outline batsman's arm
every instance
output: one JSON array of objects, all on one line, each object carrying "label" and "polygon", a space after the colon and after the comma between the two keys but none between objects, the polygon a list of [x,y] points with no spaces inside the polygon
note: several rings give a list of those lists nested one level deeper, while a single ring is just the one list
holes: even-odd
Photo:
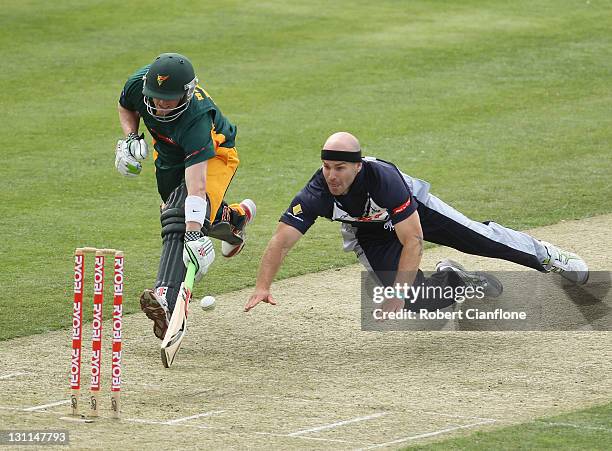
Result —
[{"label": "batsman's arm", "polygon": [[119,121],[125,137],[131,133],[137,133],[139,128],[140,116],[138,112],[129,110],[118,104]]},{"label": "batsman's arm", "polygon": [[214,247],[209,237],[202,234],[201,229],[205,221],[207,209],[206,180],[207,160],[189,165],[185,168],[185,180],[187,191],[187,195],[185,199],[184,207],[186,230],[185,235],[183,255],[183,261],[188,268],[190,262],[194,264],[196,268],[195,282],[198,282],[207,273],[208,269],[213,263],[215,256]]},{"label": "batsman's arm", "polygon": [[[186,220],[186,231],[199,231],[204,223],[207,207],[206,183],[207,165],[207,161],[203,161],[192,165],[185,168],[185,181],[187,189],[187,193],[188,197],[185,204],[186,212],[186,218],[192,218],[196,220],[192,221]],[[189,207],[194,211],[186,211]]]},{"label": "batsman's arm", "polygon": [[253,308],[262,301],[276,306],[276,302],[270,293],[270,287],[285,257],[291,249],[303,235],[302,233],[295,228],[280,221],[276,231],[267,246],[260,263],[255,290],[247,302],[244,309],[247,312]]}]

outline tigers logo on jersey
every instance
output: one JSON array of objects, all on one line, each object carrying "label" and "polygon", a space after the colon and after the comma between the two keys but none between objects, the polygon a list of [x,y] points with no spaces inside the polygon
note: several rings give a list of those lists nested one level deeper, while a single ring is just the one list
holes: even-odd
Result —
[{"label": "tigers logo on jersey", "polygon": [[158,75],[157,78],[158,85],[161,86],[166,80],[170,78],[170,76],[168,75]]}]

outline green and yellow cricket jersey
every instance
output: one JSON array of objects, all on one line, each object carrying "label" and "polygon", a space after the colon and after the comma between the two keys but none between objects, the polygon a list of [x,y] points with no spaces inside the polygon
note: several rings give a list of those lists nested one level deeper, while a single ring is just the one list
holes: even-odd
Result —
[{"label": "green and yellow cricket jersey", "polygon": [[170,169],[189,166],[213,158],[216,148],[220,146],[230,148],[235,147],[235,139],[238,127],[229,122],[208,94],[199,84],[196,88],[194,95],[187,109],[176,119],[170,122],[161,122],[147,112],[143,94],[143,77],[151,65],[147,65],[136,72],[128,79],[121,94],[119,102],[122,107],[132,111],[137,111],[155,141],[155,166],[160,169]]}]

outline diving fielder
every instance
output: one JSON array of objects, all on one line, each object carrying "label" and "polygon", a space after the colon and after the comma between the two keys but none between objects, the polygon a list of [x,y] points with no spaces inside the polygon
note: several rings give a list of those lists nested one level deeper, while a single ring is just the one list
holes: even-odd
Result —
[{"label": "diving fielder", "polygon": [[228,205],[223,198],[239,164],[235,143],[237,129],[223,114],[209,95],[198,82],[193,66],[187,57],[176,53],[165,53],[158,56],[151,64],[141,68],[129,77],[119,98],[119,119],[125,138],[117,142],[115,166],[122,175],[129,177],[137,176],[143,170],[140,162],[148,156],[148,147],[143,134],[138,134],[141,118],[153,139],[153,155],[158,191],[161,197],[161,225],[162,249],[156,283],[154,289],[145,289],[140,298],[141,309],[154,323],[154,334],[163,340],[188,263],[193,262],[196,267],[196,281],[200,280],[214,261],[215,253],[209,236],[222,240],[222,253],[226,258],[238,254],[244,246],[246,225],[255,218],[256,208],[253,200],[247,199],[238,204]]},{"label": "diving fielder", "polygon": [[[471,220],[429,192],[430,184],[405,174],[391,163],[361,155],[359,140],[349,133],[339,132],[329,137],[321,152],[322,166],[296,196],[281,217],[276,231],[268,244],[260,264],[255,290],[245,306],[247,312],[261,302],[277,304],[270,292],[271,284],[287,253],[320,216],[341,223],[345,251],[354,251],[362,264],[384,286],[421,284],[425,286],[469,286],[482,288],[487,295],[495,297],[501,293],[501,283],[491,275],[466,271],[461,265],[449,260],[439,262],[433,275],[427,279],[419,269],[424,240],[454,248],[465,253],[508,260],[543,272],[556,272],[577,284],[585,284],[589,274],[587,264],[576,255],[525,234],[489,221],[482,223]],[[444,308],[453,303],[453,299],[413,299],[391,298],[383,302],[383,311],[396,312],[405,309],[411,310]]]}]

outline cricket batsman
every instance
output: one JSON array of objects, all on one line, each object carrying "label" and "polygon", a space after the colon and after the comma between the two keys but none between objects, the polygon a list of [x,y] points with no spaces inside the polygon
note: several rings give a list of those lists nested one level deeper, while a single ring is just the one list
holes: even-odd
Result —
[{"label": "cricket batsman", "polygon": [[196,282],[202,278],[214,261],[215,253],[210,237],[222,240],[222,256],[229,257],[237,255],[245,244],[245,227],[255,218],[256,206],[252,200],[246,199],[239,203],[228,205],[223,199],[240,162],[235,145],[237,129],[224,115],[205,89],[199,84],[192,64],[188,58],[178,53],[163,53],[129,77],[120,95],[118,107],[119,121],[125,138],[117,142],[115,165],[118,171],[126,177],[134,177],[140,174],[142,167],[141,161],[147,158],[149,151],[143,134],[139,134],[139,126],[142,121],[152,137],[157,188],[162,201],[160,211],[162,250],[154,289],[145,289],[140,296],[141,309],[154,323],[154,335],[162,340],[165,335],[181,283],[184,279],[187,265],[191,262],[196,266]]}]

